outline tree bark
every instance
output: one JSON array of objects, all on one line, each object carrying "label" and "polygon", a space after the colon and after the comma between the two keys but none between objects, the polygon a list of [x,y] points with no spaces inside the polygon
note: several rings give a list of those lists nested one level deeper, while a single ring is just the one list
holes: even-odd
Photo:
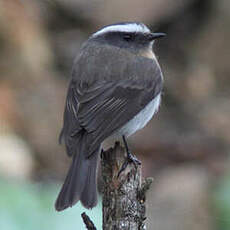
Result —
[{"label": "tree bark", "polygon": [[145,215],[146,211],[145,202],[145,194],[149,187],[153,179],[147,178],[142,184],[141,179],[141,166],[136,166],[133,164],[128,164],[127,168],[118,176],[118,173],[126,159],[126,152],[124,148],[120,146],[119,142],[116,142],[114,147],[106,151],[102,151],[101,158],[102,158],[101,163],[103,187],[103,230],[142,230],[146,229],[145,222],[146,217]]}]

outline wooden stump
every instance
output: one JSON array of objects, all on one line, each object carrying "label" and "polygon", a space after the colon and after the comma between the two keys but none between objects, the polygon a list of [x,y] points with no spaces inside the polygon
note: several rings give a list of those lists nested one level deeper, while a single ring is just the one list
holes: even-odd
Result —
[{"label": "wooden stump", "polygon": [[106,151],[102,151],[101,158],[101,164],[103,187],[103,230],[116,230],[120,229],[125,230],[139,230],[146,229],[145,222],[146,217],[145,215],[146,211],[145,204],[145,194],[149,187],[153,179],[147,178],[142,184],[141,179],[141,166],[136,166],[133,164],[129,164],[125,170],[118,177],[118,173],[123,164],[126,159],[126,152],[124,148],[120,146],[119,142],[116,142],[114,147]]}]

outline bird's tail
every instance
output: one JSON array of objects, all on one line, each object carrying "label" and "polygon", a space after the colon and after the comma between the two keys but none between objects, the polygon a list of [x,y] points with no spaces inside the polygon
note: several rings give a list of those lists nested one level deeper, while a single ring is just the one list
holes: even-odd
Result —
[{"label": "bird's tail", "polygon": [[80,200],[83,205],[87,208],[93,208],[97,203],[97,190],[96,179],[97,163],[99,152],[99,146],[88,158],[86,153],[84,150],[84,142],[83,140],[79,142],[81,146],[76,154],[74,154],[71,166],[69,170],[64,183],[59,194],[55,204],[56,211],[61,211],[69,207],[71,207]]}]

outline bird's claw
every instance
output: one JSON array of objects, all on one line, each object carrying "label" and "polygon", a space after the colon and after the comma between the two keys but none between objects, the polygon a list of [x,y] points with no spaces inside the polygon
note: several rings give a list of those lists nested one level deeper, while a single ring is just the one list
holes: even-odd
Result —
[{"label": "bird's claw", "polygon": [[118,173],[117,177],[119,177],[121,173],[125,170],[128,165],[128,164],[133,163],[137,171],[138,164],[139,165],[141,165],[141,161],[138,160],[134,155],[129,152],[127,152],[127,157],[125,161],[122,165],[121,168]]}]

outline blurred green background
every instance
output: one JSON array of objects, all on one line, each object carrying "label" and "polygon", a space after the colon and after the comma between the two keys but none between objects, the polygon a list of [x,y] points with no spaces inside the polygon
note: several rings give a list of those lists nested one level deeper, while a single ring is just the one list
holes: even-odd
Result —
[{"label": "blurred green background", "polygon": [[154,31],[167,33],[167,37],[156,42],[154,50],[157,55],[163,71],[165,80],[164,92],[160,111],[147,126],[129,139],[130,146],[143,163],[143,176],[154,176],[154,183],[148,194],[147,224],[148,229],[161,230],[230,230],[230,172],[229,168],[230,138],[230,44],[230,0],[120,0],[112,1],[94,0],[90,1],[78,0],[0,0],[0,229],[12,230],[51,229],[85,229],[80,215],[84,210],[92,218],[99,229],[101,229],[101,203],[91,211],[85,210],[78,204],[73,208],[60,213],[55,211],[53,206],[70,161],[66,155],[64,147],[59,145],[57,140],[61,128],[66,92],[74,57],[77,53],[83,41],[103,25],[123,21],[141,21]]}]

